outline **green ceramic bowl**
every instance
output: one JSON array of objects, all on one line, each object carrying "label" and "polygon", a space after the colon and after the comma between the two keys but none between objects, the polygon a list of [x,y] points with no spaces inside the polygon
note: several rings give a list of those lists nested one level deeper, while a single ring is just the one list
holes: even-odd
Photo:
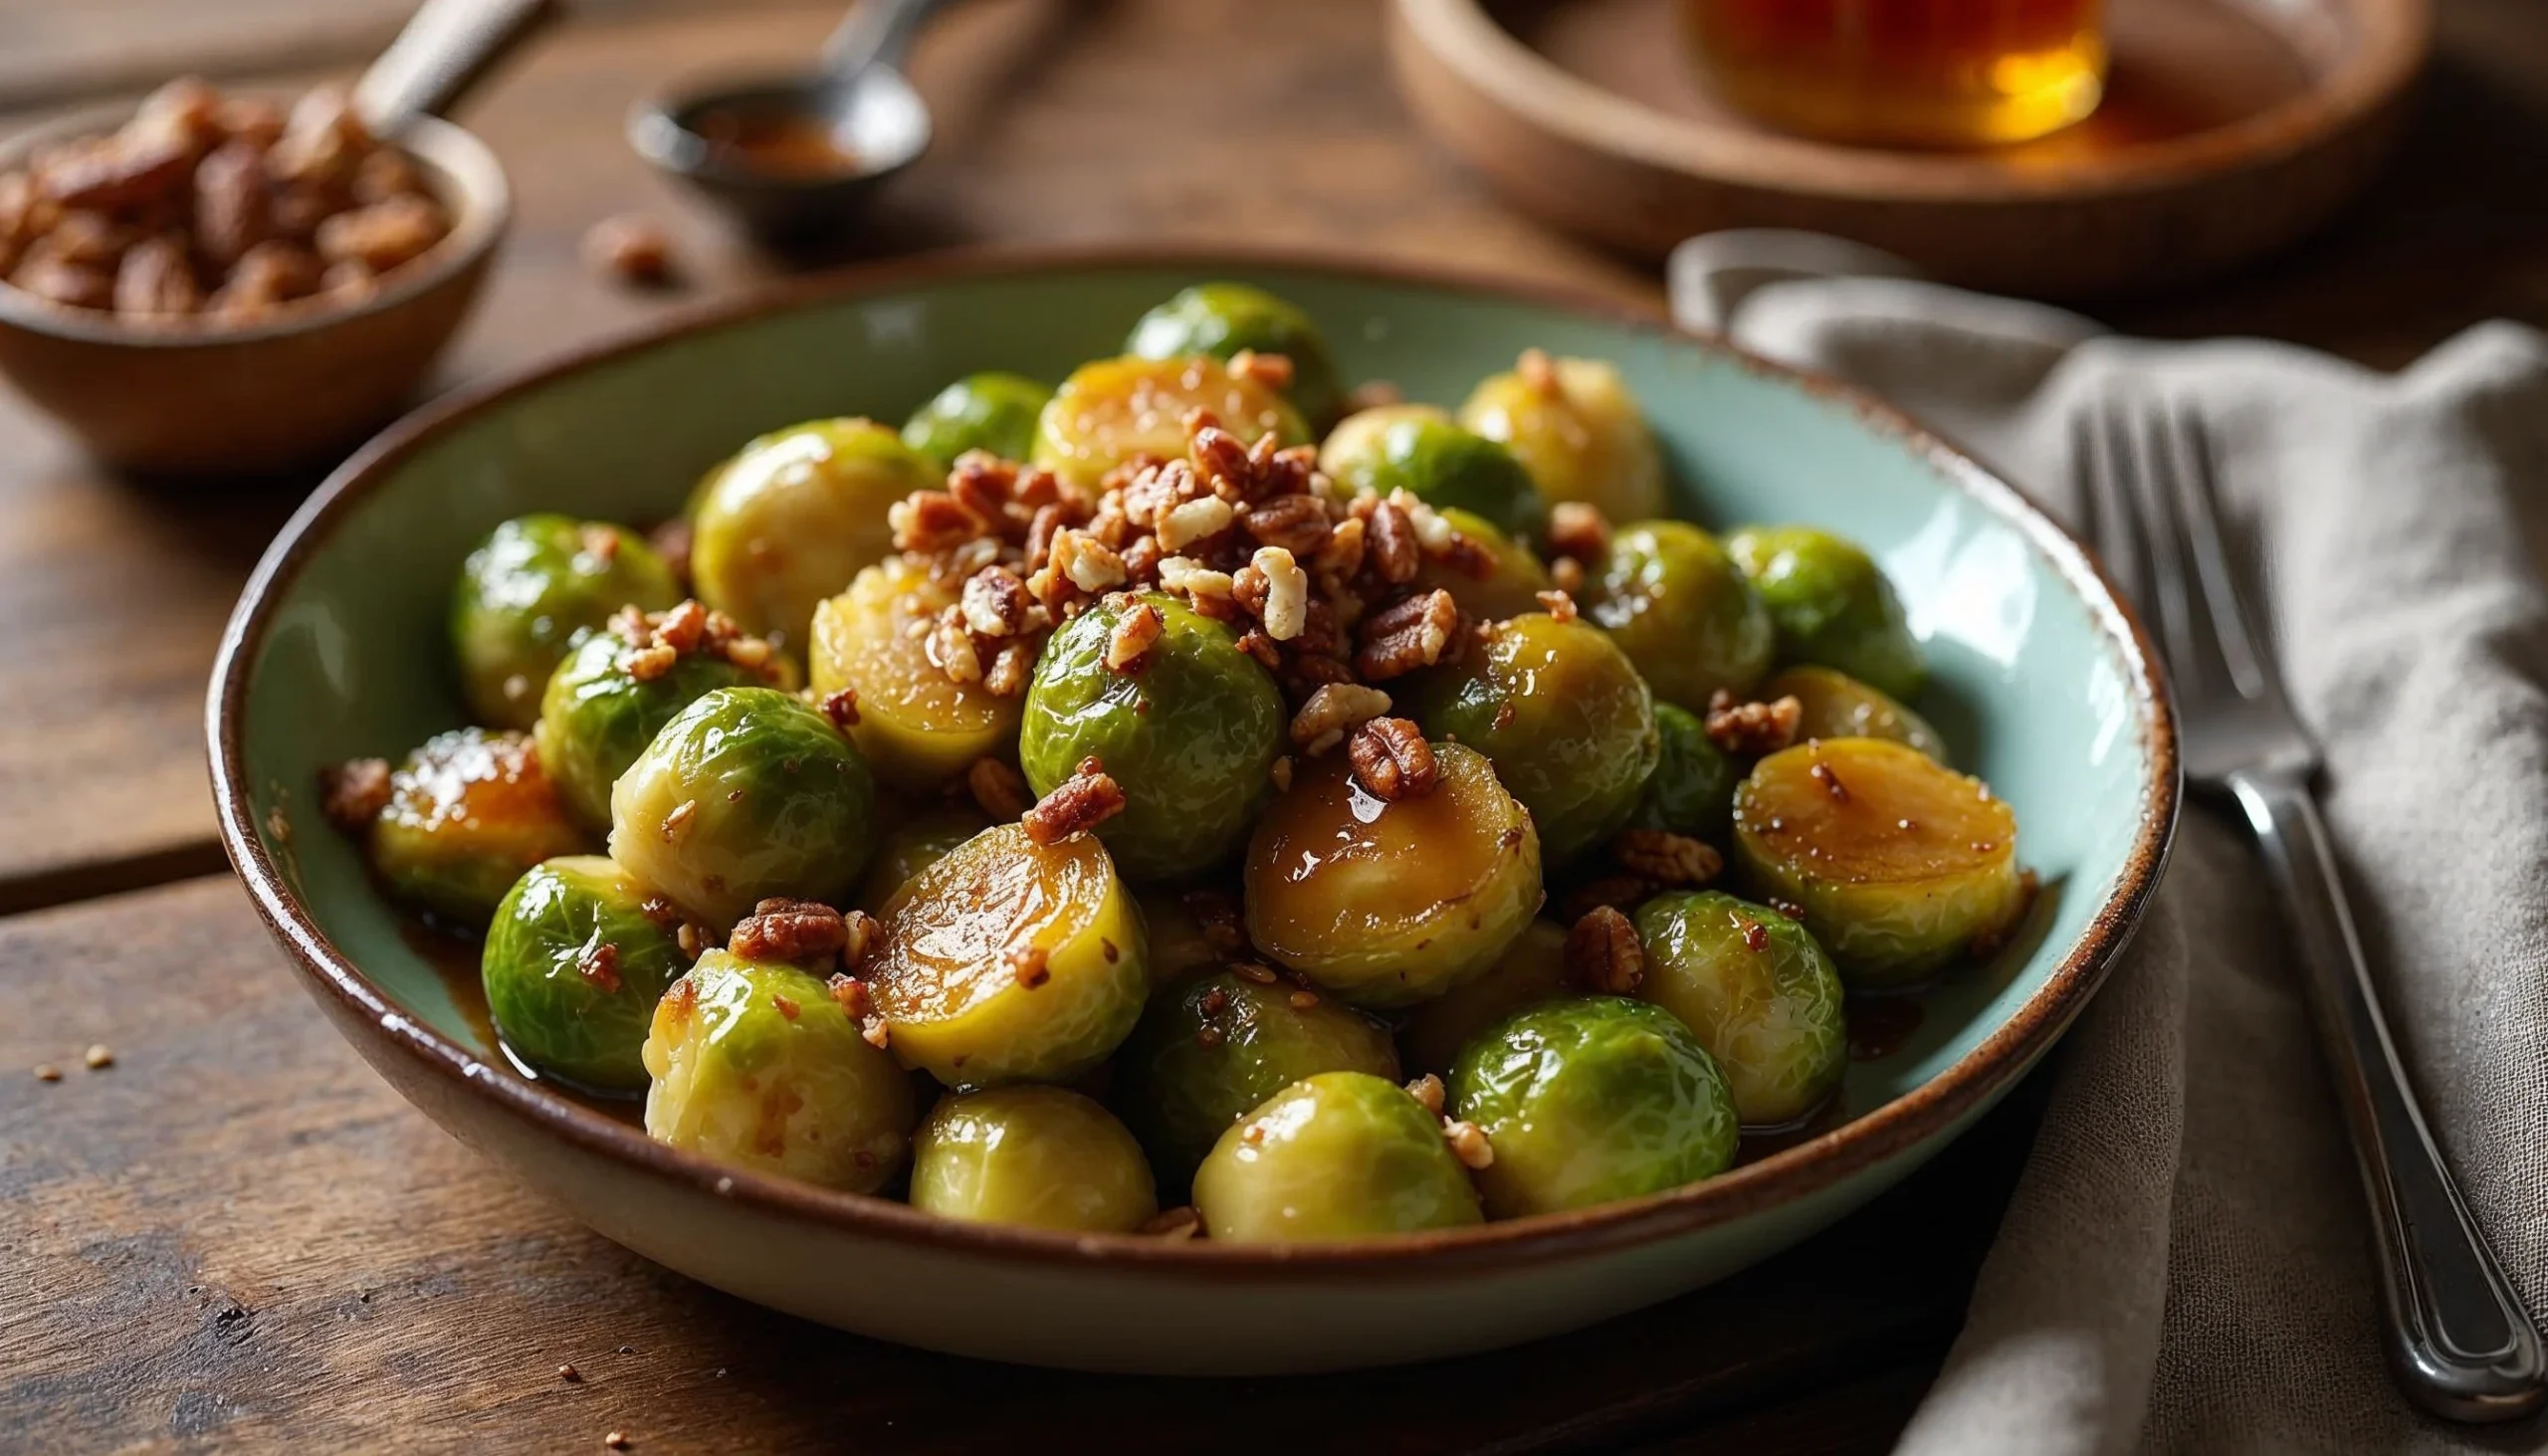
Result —
[{"label": "green ceramic bowl", "polygon": [[[210,691],[208,729],[223,836],[256,904],[344,1035],[394,1086],[443,1126],[621,1244],[739,1296],[875,1337],[997,1359],[1114,1370],[1228,1374],[1341,1368],[1452,1354],[1554,1334],[1680,1294],[1795,1244],[1875,1196],[1957,1136],[2042,1055],[2084,1006],[2123,943],[2162,864],[2179,798],[2172,725],[2146,641],[2082,551],[2009,487],[1875,401],[1606,306],[1532,290],[1301,257],[1186,257],[1117,251],[951,259],[858,272],[743,304],[434,405],[373,442],[308,503],[266,556],[230,624]],[[627,1124],[515,1074],[318,812],[313,781],[321,763],[400,750],[462,720],[449,668],[434,649],[453,571],[472,541],[502,518],[540,508],[641,521],[673,514],[702,470],[759,431],[809,417],[857,412],[897,420],[953,377],[994,367],[1059,379],[1079,359],[1113,352],[1133,318],[1185,284],[1227,277],[1261,284],[1300,304],[1325,326],[1348,377],[1394,379],[1414,399],[1450,404],[1526,345],[1615,360],[1648,408],[1695,520],[1823,522],[1867,544],[1899,582],[1936,669],[1925,712],[2018,813],[2023,857],[2046,886],[2027,931],[1997,959],[1938,988],[1900,1046],[1849,1068],[1840,1122],[1710,1182],[1591,1210],[1404,1238],[1275,1250],[945,1222],[897,1203],[732,1170],[652,1143]]]}]

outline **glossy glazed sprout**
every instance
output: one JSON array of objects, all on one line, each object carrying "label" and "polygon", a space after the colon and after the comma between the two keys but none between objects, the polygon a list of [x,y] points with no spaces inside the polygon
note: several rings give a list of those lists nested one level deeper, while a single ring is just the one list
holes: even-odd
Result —
[{"label": "glossy glazed sprout", "polygon": [[1260,369],[1241,374],[1209,355],[1191,355],[1168,359],[1126,357],[1086,364],[1065,380],[1040,415],[1032,462],[1075,488],[1095,490],[1110,471],[1142,459],[1172,460],[1186,452],[1188,417],[1201,410],[1247,446],[1268,435],[1284,446],[1306,444],[1309,434],[1299,412],[1282,392],[1289,371]]},{"label": "glossy glazed sprout", "polygon": [[1461,1227],[1481,1222],[1480,1206],[1466,1167],[1446,1144],[1441,1122],[1395,1083],[1368,1074],[1341,1070],[1309,1077],[1280,1092],[1222,1135],[1194,1177],[1193,1198],[1210,1238],[1217,1241],[1291,1243]]},{"label": "glossy glazed sprout", "polygon": [[1737,1112],[1746,1127],[1781,1127],[1805,1120],[1832,1096],[1846,1068],[1847,1052],[1842,987],[1829,958],[1804,927],[1773,910],[1710,891],[1666,893],[1643,904],[1633,917],[1645,959],[1639,995],[1670,1012],[1692,1030],[1724,1075]]},{"label": "glossy glazed sprout", "polygon": [[944,473],[890,428],[865,419],[833,419],[802,424],[757,438],[705,479],[695,498],[691,570],[702,601],[731,615],[745,631],[769,638],[788,651],[801,651],[816,604],[844,589],[859,570],[883,559],[893,547],[888,510],[913,492],[939,485]]},{"label": "glossy glazed sprout", "polygon": [[1385,406],[1347,419],[1321,450],[1320,467],[1347,492],[1370,491],[1384,499],[1401,490],[1437,509],[1470,512],[1510,537],[1537,538],[1546,526],[1547,505],[1529,474],[1504,446],[1466,430],[1423,406]]},{"label": "glossy glazed sprout", "polygon": [[957,607],[961,584],[933,575],[922,563],[899,556],[860,571],[846,592],[823,601],[814,613],[809,654],[810,683],[817,700],[838,703],[846,732],[883,777],[907,790],[922,791],[951,780],[983,756],[1005,756],[1016,737],[1023,703],[1017,694],[997,695],[979,680],[959,681],[945,670],[943,643],[931,630],[945,613]]},{"label": "glossy glazed sprout", "polygon": [[1602,360],[1552,357],[1537,349],[1525,351],[1514,370],[1481,380],[1459,411],[1458,422],[1470,431],[1506,446],[1528,471],[1546,501],[1588,503],[1615,521],[1660,516],[1666,505],[1661,455],[1641,409],[1614,366]]},{"label": "glossy glazed sprout", "polygon": [[1722,544],[1695,525],[1675,520],[1646,520],[1618,529],[1591,587],[1586,612],[1612,635],[1659,697],[1694,712],[1704,712],[1718,692],[1747,696],[1770,670],[1777,641],[1770,612]]},{"label": "glossy glazed sprout", "polygon": [[1412,582],[1417,593],[1446,589],[1461,611],[1480,621],[1497,621],[1544,610],[1541,594],[1552,587],[1549,572],[1530,548],[1472,512],[1450,507],[1438,512],[1444,523],[1475,548],[1425,559]]},{"label": "glossy glazed sprout", "polygon": [[1845,673],[1897,699],[1916,699],[1926,681],[1926,659],[1892,583],[1862,548],[1828,532],[1808,526],[1752,526],[1734,533],[1725,542],[1733,558],[1750,577],[1777,626],[1779,656],[1783,662],[1818,665]]},{"label": "glossy glazed sprout", "polygon": [[389,777],[387,801],[369,827],[368,850],[373,868],[396,899],[465,926],[484,926],[515,881],[538,862],[587,849],[590,838],[571,821],[542,770],[527,734],[469,728],[438,734],[412,752]]},{"label": "glossy glazed sprout", "polygon": [[727,620],[693,605],[649,617],[624,611],[604,629],[585,636],[546,682],[533,736],[541,762],[571,813],[596,833],[609,829],[612,786],[678,712],[709,692],[722,687],[784,685],[787,665],[761,640],[741,637]]},{"label": "glossy glazed sprout", "polygon": [[1709,738],[1703,720],[1677,705],[1659,702],[1654,706],[1661,749],[1655,769],[1644,784],[1629,826],[1682,834],[1722,845],[1729,831],[1734,791],[1741,776],[1733,759]]},{"label": "glossy glazed sprout", "polygon": [[601,1092],[642,1092],[649,1082],[641,1054],[657,999],[692,962],[681,950],[674,924],[651,894],[604,856],[574,856],[548,860],[525,873],[503,900],[483,944],[482,981],[492,1019],[508,1048],[538,1073]]},{"label": "glossy glazed sprout", "polygon": [[1794,697],[1800,706],[1796,736],[1800,740],[1856,736],[1885,738],[1904,743],[1942,763],[1950,761],[1943,736],[1922,717],[1886,693],[1832,668],[1807,665],[1783,669],[1759,689],[1759,696],[1766,700]]},{"label": "glossy glazed sprout", "polygon": [[1102,1107],[1077,1092],[1050,1086],[1016,1086],[944,1097],[915,1134],[910,1202],[918,1209],[964,1221],[1002,1223],[1078,1232],[1135,1232],[1159,1212],[1151,1171],[1130,1132]]},{"label": "glossy glazed sprout", "polygon": [[599,628],[623,606],[659,611],[674,605],[682,594],[668,565],[643,539],[622,526],[539,513],[503,522],[466,558],[454,593],[450,633],[465,695],[473,717],[491,728],[530,728],[539,713],[542,689],[579,632]]},{"label": "glossy glazed sprout", "polygon": [[1314,322],[1301,309],[1260,288],[1234,283],[1209,283],[1188,287],[1143,315],[1124,344],[1127,355],[1163,360],[1202,354],[1226,361],[1243,351],[1286,358],[1292,375],[1284,391],[1307,420],[1322,424],[1337,417],[1343,397],[1339,374],[1326,340]]},{"label": "glossy glazed sprout", "polygon": [[949,385],[912,415],[900,433],[905,444],[927,457],[943,472],[967,452],[979,450],[1007,460],[1024,460],[1031,450],[1038,416],[1053,392],[1047,385],[1014,373],[994,371],[971,374]]}]

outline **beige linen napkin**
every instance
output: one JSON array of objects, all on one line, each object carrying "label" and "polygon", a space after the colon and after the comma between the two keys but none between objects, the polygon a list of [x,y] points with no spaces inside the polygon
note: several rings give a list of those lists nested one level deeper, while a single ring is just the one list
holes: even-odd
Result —
[{"label": "beige linen napkin", "polygon": [[[2548,1301],[2548,605],[2523,544],[2525,517],[2548,522],[2548,335],[2507,322],[2474,326],[2400,375],[2378,375],[2311,352],[2255,340],[2163,345],[2107,335],[2076,314],[1922,283],[1891,257],[1809,234],[1723,233],[1692,240],[1672,260],[1672,298],[1682,323],[1725,331],[1757,351],[1856,380],[1961,442],[2065,518],[2075,509],[2068,423],[2091,399],[2123,386],[2195,402],[2212,430],[2231,532],[2262,546],[2262,591],[2291,695],[2326,751],[2322,800],[2400,1048],[2463,1191],[2534,1317]],[[2244,837],[2213,807],[2191,800],[2165,882],[2134,944],[2057,1059],[2049,1112],[1942,1375],[1901,1441],[1906,1454],[2542,1450],[2548,1429],[2451,1427],[2420,1415],[2395,1390],[2384,1367],[2365,1212],[2278,917]]]}]

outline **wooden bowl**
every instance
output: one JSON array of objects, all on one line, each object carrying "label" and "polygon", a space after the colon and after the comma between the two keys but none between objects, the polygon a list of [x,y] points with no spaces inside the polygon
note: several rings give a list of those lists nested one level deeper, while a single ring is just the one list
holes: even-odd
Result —
[{"label": "wooden bowl", "polygon": [[2035,297],[2073,299],[2163,290],[2215,275],[2297,239],[2332,216],[2378,168],[2429,48],[2430,0],[2122,0],[2110,7],[2114,68],[2104,106],[2085,122],[2030,143],[1974,150],[1890,150],[1826,143],[1773,131],[1738,114],[1707,92],[1684,53],[1671,0],[1393,0],[1392,46],[1398,81],[1419,120],[1519,206],[1562,228],[1649,257],[1694,234],[1729,227],[1797,228],[1835,233],[1895,252],[1950,283]]},{"label": "wooden bowl", "polygon": [[[357,442],[408,403],[466,314],[511,218],[510,192],[502,167],[484,143],[453,123],[423,117],[400,139],[453,215],[452,232],[424,257],[385,275],[378,291],[351,308],[290,305],[271,321],[235,328],[134,325],[101,312],[64,307],[0,286],[0,374],[111,466],[136,472],[181,475],[250,474],[320,460]],[[16,168],[41,144],[112,129],[125,113],[102,110],[68,117],[0,144],[0,170]]]}]

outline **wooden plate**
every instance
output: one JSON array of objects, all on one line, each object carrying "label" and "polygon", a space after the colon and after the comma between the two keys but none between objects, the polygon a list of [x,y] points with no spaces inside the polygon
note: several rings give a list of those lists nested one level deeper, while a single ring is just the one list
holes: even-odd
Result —
[{"label": "wooden plate", "polygon": [[2105,105],[2086,122],[2032,143],[1964,151],[1885,150],[1829,144],[1775,132],[1736,114],[1708,93],[1685,59],[1670,0],[1393,0],[1392,46],[1399,83],[1420,120],[1518,205],[1560,227],[1650,257],[1693,234],[1726,227],[1789,227],[1832,232],[1896,252],[1952,283],[2029,296],[2075,298],[2155,291],[2214,275],[2301,237],[2347,202],[2383,160],[2430,41],[2430,0],[2112,0],[2114,65]]}]

